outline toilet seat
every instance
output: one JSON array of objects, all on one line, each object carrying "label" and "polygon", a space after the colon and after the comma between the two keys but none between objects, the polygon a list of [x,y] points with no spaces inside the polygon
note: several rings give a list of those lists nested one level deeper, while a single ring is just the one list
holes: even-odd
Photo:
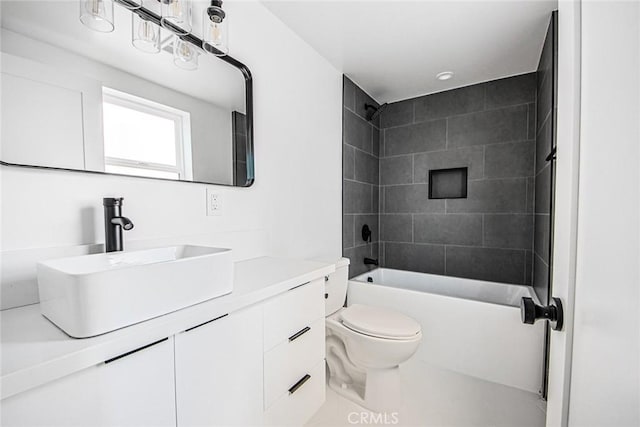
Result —
[{"label": "toilet seat", "polygon": [[415,338],[421,331],[421,326],[414,319],[392,310],[358,304],[354,304],[340,311],[341,320],[344,326],[356,332],[374,337],[393,340],[403,340]]}]

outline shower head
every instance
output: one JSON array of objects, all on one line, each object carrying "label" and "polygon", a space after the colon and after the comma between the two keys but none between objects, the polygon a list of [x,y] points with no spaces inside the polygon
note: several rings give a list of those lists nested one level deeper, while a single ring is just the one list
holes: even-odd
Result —
[{"label": "shower head", "polygon": [[369,104],[365,103],[366,116],[366,120],[370,122],[376,119],[383,111],[388,105],[389,104],[385,103],[377,107],[374,105]]}]

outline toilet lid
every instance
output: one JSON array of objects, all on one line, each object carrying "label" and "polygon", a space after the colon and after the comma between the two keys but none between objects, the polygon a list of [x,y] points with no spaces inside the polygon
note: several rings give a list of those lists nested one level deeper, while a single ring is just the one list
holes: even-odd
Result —
[{"label": "toilet lid", "polygon": [[415,337],[421,330],[420,324],[411,318],[395,311],[387,309],[357,304],[354,304],[342,310],[341,315],[343,325],[351,329],[361,333],[376,337],[394,339],[407,339]]}]

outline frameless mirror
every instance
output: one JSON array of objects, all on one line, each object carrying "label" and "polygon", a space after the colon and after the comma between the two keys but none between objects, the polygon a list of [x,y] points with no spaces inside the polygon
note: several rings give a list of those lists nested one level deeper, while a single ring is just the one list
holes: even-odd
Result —
[{"label": "frameless mirror", "polygon": [[[193,36],[176,37],[175,33],[152,23],[115,1],[112,32],[95,32],[83,25],[79,18],[80,1],[4,1],[0,2],[1,28],[1,129],[0,162],[6,165],[41,167],[249,187],[253,182],[252,101],[251,75],[247,67],[230,56],[215,56],[187,41],[200,40]],[[193,35],[202,34],[200,18],[208,2],[193,1]],[[160,17],[160,0],[144,0],[143,5],[148,12]]]}]

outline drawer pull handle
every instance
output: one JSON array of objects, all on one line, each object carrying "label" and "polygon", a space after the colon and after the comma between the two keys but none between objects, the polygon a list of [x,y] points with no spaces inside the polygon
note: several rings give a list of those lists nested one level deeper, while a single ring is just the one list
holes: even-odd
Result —
[{"label": "drawer pull handle", "polygon": [[291,342],[298,338],[306,333],[312,329],[308,326],[306,327],[294,334],[288,338],[289,342]]},{"label": "drawer pull handle", "polygon": [[289,394],[293,394],[295,392],[311,378],[312,377],[308,374],[307,374],[303,377],[297,382],[288,390],[289,392]]},{"label": "drawer pull handle", "polygon": [[123,358],[151,347],[161,343],[168,340],[168,337],[167,337],[138,348],[122,354],[120,355],[107,360],[103,363],[107,364],[111,363]]}]

